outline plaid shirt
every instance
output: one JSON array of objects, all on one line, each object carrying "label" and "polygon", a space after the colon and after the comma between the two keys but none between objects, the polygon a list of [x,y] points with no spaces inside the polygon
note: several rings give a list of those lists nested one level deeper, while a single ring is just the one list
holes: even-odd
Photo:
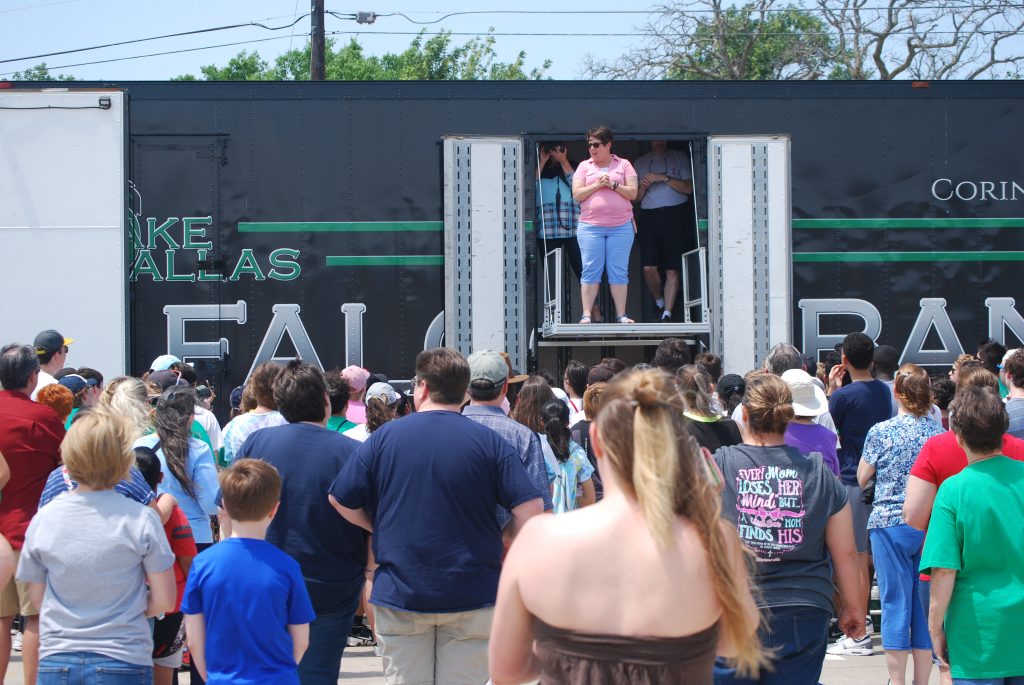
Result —
[{"label": "plaid shirt", "polygon": [[536,229],[538,238],[557,239],[570,238],[575,236],[580,214],[580,205],[573,200],[571,184],[573,175],[569,174],[564,182],[562,177],[548,178],[543,178],[538,181],[538,195],[542,201],[538,213]]},{"label": "plaid shirt", "polygon": [[[530,477],[537,486],[543,499],[545,512],[553,509],[550,484],[555,476],[554,472],[545,460],[538,435],[527,427],[506,416],[500,407],[471,404],[463,409],[463,415],[495,431],[512,446],[522,461]],[[499,524],[503,530],[511,519],[510,512],[499,505],[497,512]]]}]

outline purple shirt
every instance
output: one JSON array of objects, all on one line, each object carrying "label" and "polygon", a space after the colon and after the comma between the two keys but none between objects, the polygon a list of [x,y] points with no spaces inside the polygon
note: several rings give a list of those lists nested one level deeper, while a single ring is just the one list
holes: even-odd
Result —
[{"label": "purple shirt", "polygon": [[803,424],[795,422],[790,422],[784,436],[785,444],[795,447],[803,454],[808,455],[814,452],[820,453],[825,464],[836,476],[840,475],[840,470],[836,446],[836,434],[823,426],[816,424]]}]

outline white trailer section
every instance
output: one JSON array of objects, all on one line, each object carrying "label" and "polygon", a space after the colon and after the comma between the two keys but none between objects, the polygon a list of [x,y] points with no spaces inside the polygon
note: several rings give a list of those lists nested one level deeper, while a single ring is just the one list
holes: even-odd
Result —
[{"label": "white trailer section", "polygon": [[522,160],[522,142],[518,137],[502,138],[449,136],[444,139],[445,315],[445,344],[467,355],[476,350],[490,349],[507,352],[515,369],[525,369],[527,333],[523,330],[526,319],[525,302],[525,227],[523,215]]},{"label": "white trailer section", "polygon": [[711,349],[721,355],[730,369],[752,369],[760,366],[773,344],[792,341],[792,274],[790,174],[790,141],[788,136],[710,136],[708,144],[708,192],[710,277]]},{"label": "white trailer section", "polygon": [[0,344],[16,341],[31,344],[37,332],[52,328],[76,340],[69,356],[70,366],[89,365],[109,377],[124,374],[127,362],[127,283],[129,267],[126,222],[126,130],[125,101],[121,91],[0,90],[0,268],[6,289],[0,300]]}]

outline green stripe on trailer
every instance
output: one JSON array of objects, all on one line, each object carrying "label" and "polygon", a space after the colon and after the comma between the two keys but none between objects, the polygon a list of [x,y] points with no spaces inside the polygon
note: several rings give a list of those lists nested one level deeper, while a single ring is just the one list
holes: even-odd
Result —
[{"label": "green stripe on trailer", "polygon": [[1024,228],[1024,218],[958,218],[936,217],[934,218],[891,218],[833,219],[793,219],[792,224],[795,230],[831,229],[863,229],[876,230],[899,229],[980,229]]},{"label": "green stripe on trailer", "polygon": [[242,233],[295,233],[328,232],[354,233],[367,232],[443,232],[443,221],[369,222],[238,222],[238,231]]},{"label": "green stripe on trailer", "polygon": [[[862,219],[792,219],[793,230],[837,230],[854,229],[877,230],[982,229],[1024,228],[1024,218],[915,218],[901,219],[866,218]],[[700,219],[697,227],[705,232],[708,227],[708,220]]]},{"label": "green stripe on trailer", "polygon": [[953,252],[925,252],[815,252],[793,253],[794,263],[872,263],[895,262],[996,262],[1001,261],[1005,262],[1024,261],[1024,251],[975,251]]},{"label": "green stripe on trailer", "polygon": [[326,257],[326,265],[330,267],[340,266],[439,266],[444,264],[444,255],[338,255]]}]

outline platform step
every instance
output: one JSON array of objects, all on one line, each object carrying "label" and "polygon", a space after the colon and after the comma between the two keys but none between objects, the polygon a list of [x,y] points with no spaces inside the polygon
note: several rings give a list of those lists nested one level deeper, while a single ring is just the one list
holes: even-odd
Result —
[{"label": "platform step", "polygon": [[541,330],[541,339],[546,340],[603,340],[622,341],[639,338],[660,340],[670,337],[690,337],[710,334],[710,325],[701,323],[672,323],[636,323],[630,324],[608,323],[594,323],[590,324],[568,323],[554,324]]}]

